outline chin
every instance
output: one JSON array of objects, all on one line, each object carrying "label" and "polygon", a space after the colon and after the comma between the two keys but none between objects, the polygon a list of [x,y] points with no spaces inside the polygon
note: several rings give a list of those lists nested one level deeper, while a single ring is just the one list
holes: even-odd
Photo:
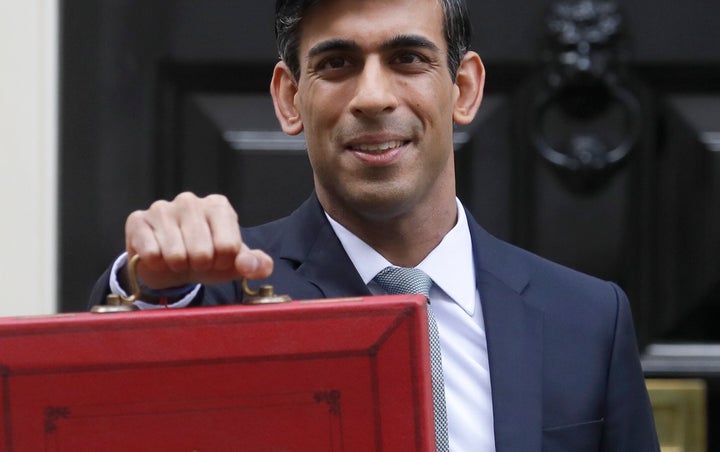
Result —
[{"label": "chin", "polygon": [[373,193],[366,196],[359,196],[355,198],[348,204],[355,213],[370,220],[379,221],[393,219],[408,212],[414,204],[414,196],[402,195],[395,193],[389,196],[386,192],[379,196],[378,193]]},{"label": "chin", "polygon": [[336,211],[338,215],[343,216],[343,212],[349,217],[363,218],[368,220],[377,221],[391,219],[408,212],[419,200],[419,190],[411,183],[401,183],[401,181],[351,181],[346,179],[344,183],[336,179],[330,191],[318,187],[318,194],[323,204],[327,210]]}]

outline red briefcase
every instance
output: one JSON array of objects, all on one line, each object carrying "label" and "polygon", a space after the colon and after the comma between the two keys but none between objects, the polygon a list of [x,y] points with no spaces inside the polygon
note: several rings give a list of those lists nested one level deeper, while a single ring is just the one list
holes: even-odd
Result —
[{"label": "red briefcase", "polygon": [[431,451],[434,447],[425,299],[421,296],[389,296],[341,301],[294,302],[280,305],[215,307],[111,314],[67,314],[45,317],[0,319],[0,368],[2,375],[0,447],[7,451],[367,451]]}]

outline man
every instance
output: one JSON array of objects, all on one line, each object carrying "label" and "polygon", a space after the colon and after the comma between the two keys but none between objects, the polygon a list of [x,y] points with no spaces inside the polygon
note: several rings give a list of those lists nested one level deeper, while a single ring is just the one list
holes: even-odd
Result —
[{"label": "man", "polygon": [[[384,293],[373,277],[386,266],[419,267],[433,279],[430,296],[440,331],[450,447],[454,451],[529,451],[552,450],[658,451],[651,412],[638,359],[628,301],[617,286],[566,269],[496,240],[476,224],[456,198],[452,142],[453,124],[471,123],[482,100],[485,73],[479,55],[467,49],[470,38],[466,8],[462,0],[278,0],[276,7],[276,31],[282,60],[276,65],[270,87],[276,114],[286,134],[305,132],[316,193],[290,216],[267,225],[240,230],[236,215],[225,198],[215,195],[200,199],[188,192],[130,215],[126,224],[127,256],[140,255],[139,275],[143,285],[143,301],[165,298],[174,306],[227,304],[243,298],[238,278],[266,278],[280,292],[302,299]],[[98,304],[109,290],[122,292],[125,256],[97,283],[91,301]]]}]

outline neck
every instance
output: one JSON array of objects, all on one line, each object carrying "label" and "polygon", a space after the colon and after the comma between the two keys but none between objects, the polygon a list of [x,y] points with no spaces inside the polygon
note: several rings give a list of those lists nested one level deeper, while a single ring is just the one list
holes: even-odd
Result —
[{"label": "neck", "polygon": [[415,267],[440,243],[445,236],[457,223],[458,213],[454,194],[441,204],[424,204],[408,212],[397,215],[390,218],[372,218],[343,214],[336,210],[326,210],[330,216],[374,249],[394,265],[405,267]]}]

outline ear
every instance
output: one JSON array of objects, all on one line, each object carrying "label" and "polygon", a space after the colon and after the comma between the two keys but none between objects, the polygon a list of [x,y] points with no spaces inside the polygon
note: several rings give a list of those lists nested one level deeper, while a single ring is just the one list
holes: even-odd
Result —
[{"label": "ear", "polygon": [[469,124],[474,119],[475,115],[481,104],[483,95],[485,79],[485,70],[482,62],[479,56],[476,52],[470,51],[465,54],[458,69],[455,83],[456,95],[455,103],[453,113],[453,119],[455,123],[463,125]]},{"label": "ear", "polygon": [[290,135],[297,135],[303,131],[303,125],[301,116],[295,105],[295,96],[297,93],[297,83],[294,76],[285,62],[281,61],[276,64],[270,86],[270,90],[273,101],[276,116],[284,132]]}]

